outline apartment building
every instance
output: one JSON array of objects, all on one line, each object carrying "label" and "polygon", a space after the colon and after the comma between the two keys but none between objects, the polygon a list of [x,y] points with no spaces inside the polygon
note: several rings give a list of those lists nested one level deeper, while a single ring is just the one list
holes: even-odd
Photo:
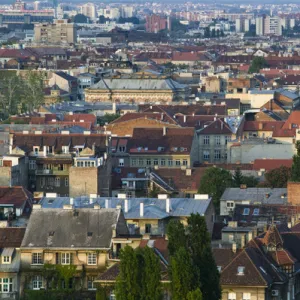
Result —
[{"label": "apartment building", "polygon": [[34,40],[36,43],[53,44],[72,44],[76,43],[77,38],[76,25],[73,23],[68,23],[68,20],[55,20],[53,24],[47,23],[43,23],[35,24],[34,31]]}]

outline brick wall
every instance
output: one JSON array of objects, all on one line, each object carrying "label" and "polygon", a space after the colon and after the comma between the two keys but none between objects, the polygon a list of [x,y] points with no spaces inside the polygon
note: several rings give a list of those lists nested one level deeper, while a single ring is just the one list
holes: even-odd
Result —
[{"label": "brick wall", "polygon": [[299,205],[300,203],[300,182],[288,182],[287,188],[287,192],[288,202],[291,204],[295,205]]}]

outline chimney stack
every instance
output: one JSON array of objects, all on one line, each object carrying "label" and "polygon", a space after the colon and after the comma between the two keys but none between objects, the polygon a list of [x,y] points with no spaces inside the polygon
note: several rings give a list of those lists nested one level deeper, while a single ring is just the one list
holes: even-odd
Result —
[{"label": "chimney stack", "polygon": [[124,204],[124,212],[127,213],[128,213],[129,209],[129,200],[127,199],[125,199]]},{"label": "chimney stack", "polygon": [[144,215],[144,203],[140,203],[140,217],[143,217]]},{"label": "chimney stack", "polygon": [[186,123],[186,115],[184,115],[184,123]]},{"label": "chimney stack", "polygon": [[167,134],[167,129],[164,125],[163,130],[163,136],[166,136]]},{"label": "chimney stack", "polygon": [[166,213],[170,213],[170,200],[168,197],[166,200]]},{"label": "chimney stack", "polygon": [[74,205],[74,198],[71,197],[70,200],[70,205]]}]

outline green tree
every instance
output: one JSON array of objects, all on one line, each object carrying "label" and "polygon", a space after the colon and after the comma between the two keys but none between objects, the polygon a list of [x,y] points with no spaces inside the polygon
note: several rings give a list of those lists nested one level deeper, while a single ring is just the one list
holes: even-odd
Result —
[{"label": "green tree", "polygon": [[268,63],[266,61],[264,57],[254,57],[254,59],[253,59],[248,72],[252,74],[255,73],[259,73],[260,69],[267,67],[268,67]]},{"label": "green tree", "polygon": [[237,168],[235,171],[235,172],[232,179],[233,179],[233,183],[235,187],[240,187],[241,183],[242,185],[243,180],[243,176],[241,171],[240,168]]},{"label": "green tree", "polygon": [[161,278],[161,268],[159,259],[154,252],[152,248],[146,247],[143,251],[142,259],[143,259],[142,282],[141,295],[140,299],[145,300],[158,300],[162,299],[162,289],[160,280]]},{"label": "green tree", "polygon": [[192,291],[190,291],[187,295],[187,300],[202,300],[202,298],[203,300],[201,291],[198,287],[196,290]]},{"label": "green tree", "polygon": [[136,253],[133,248],[127,246],[120,251],[120,272],[117,278],[116,283],[116,287],[115,292],[118,300],[139,300],[141,292],[140,287],[140,282],[141,278],[139,262]]},{"label": "green tree", "polygon": [[23,91],[21,100],[23,111],[27,111],[31,113],[36,109],[40,107],[45,102],[44,99],[44,92],[43,75],[40,73],[31,71],[26,74],[26,78],[22,79],[21,84]]},{"label": "green tree", "polygon": [[168,225],[167,229],[168,237],[168,248],[170,256],[174,255],[177,250],[181,247],[186,247],[187,245],[187,239],[186,237],[184,225],[178,220],[171,220]]},{"label": "green tree", "polygon": [[276,168],[265,173],[265,177],[266,183],[269,187],[276,188],[285,188],[287,187],[287,183],[291,176],[291,168],[285,166],[281,166],[278,168]]},{"label": "green tree", "polygon": [[191,289],[191,285],[193,270],[190,256],[188,252],[185,248],[181,247],[176,251],[174,256],[171,257],[170,276],[171,280],[172,300],[183,300],[187,299],[187,295]]},{"label": "green tree", "polygon": [[219,212],[220,204],[220,199],[226,188],[231,186],[232,184],[232,176],[230,172],[224,169],[219,168],[215,167],[211,167],[211,168],[206,169],[204,174],[201,180],[198,192],[201,194],[208,194],[212,197],[215,208],[217,212]]},{"label": "green tree", "polygon": [[87,21],[89,21],[88,17],[82,14],[78,14],[74,16],[74,20],[72,21],[75,23],[90,23]]},{"label": "green tree", "polygon": [[300,141],[297,141],[295,146],[297,151],[296,155],[293,156],[293,161],[291,173],[291,180],[295,182],[299,182],[300,180]]},{"label": "green tree", "polygon": [[259,181],[257,178],[251,175],[252,176],[243,176],[242,179],[242,184],[246,185],[248,187],[256,187],[258,185]]},{"label": "green tree", "polygon": [[197,213],[198,214],[192,214],[188,219],[187,233],[188,235],[188,243],[191,253],[193,268],[194,270],[193,287],[196,290],[200,285],[204,299],[216,300],[220,299],[221,295],[221,289],[219,283],[219,272],[215,263],[211,249],[211,242],[209,233],[207,229],[206,222],[205,218]]}]

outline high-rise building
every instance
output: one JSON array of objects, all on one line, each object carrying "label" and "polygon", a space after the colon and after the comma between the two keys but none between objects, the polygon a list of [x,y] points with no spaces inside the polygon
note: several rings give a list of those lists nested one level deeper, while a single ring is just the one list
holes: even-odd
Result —
[{"label": "high-rise building", "polygon": [[162,17],[158,15],[152,14],[154,15],[147,16],[146,19],[146,31],[149,32],[157,33],[162,30],[168,29],[168,20],[166,17]]},{"label": "high-rise building", "polygon": [[34,31],[34,39],[36,43],[55,44],[67,43],[70,44],[76,43],[77,36],[76,27],[74,23],[68,23],[68,20],[55,20],[53,24],[35,24]]},{"label": "high-rise building", "polygon": [[273,17],[269,16],[266,16],[264,19],[264,34],[267,35],[275,35],[279,36],[282,35],[282,23],[281,18],[277,16]]},{"label": "high-rise building", "polygon": [[291,30],[292,29],[295,27],[295,19],[290,19],[289,22],[290,20],[289,24],[290,22],[289,26]]},{"label": "high-rise building", "polygon": [[81,13],[91,19],[95,19],[97,18],[97,14],[96,7],[94,3],[87,3],[81,6]]},{"label": "high-rise building", "polygon": [[250,30],[250,20],[249,19],[245,19],[244,22],[244,32],[249,32]]},{"label": "high-rise building", "polygon": [[13,10],[26,10],[26,7],[25,2],[24,2],[21,0],[16,0],[16,1],[13,5]]},{"label": "high-rise building", "polygon": [[121,9],[121,17],[125,18],[129,18],[133,17],[133,7],[131,6],[122,6]]},{"label": "high-rise building", "polygon": [[242,23],[242,19],[236,19],[235,21],[236,31],[237,33],[242,32],[243,32]]},{"label": "high-rise building", "polygon": [[34,6],[34,10],[38,11],[39,9],[40,11],[40,1],[34,1],[33,6]]},{"label": "high-rise building", "polygon": [[264,35],[264,17],[260,16],[261,17],[257,17],[256,20],[256,35],[260,36]]}]

